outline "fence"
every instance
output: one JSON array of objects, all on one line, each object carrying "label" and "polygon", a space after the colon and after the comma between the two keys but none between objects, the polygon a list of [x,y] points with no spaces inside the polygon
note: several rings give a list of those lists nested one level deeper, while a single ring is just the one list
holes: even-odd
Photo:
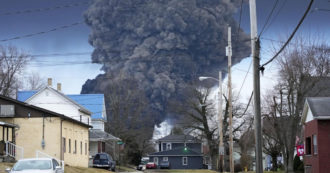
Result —
[{"label": "fence", "polygon": [[24,157],[24,148],[16,145],[8,141],[6,141],[6,156],[10,156],[14,158],[15,158],[15,160],[23,159]]}]

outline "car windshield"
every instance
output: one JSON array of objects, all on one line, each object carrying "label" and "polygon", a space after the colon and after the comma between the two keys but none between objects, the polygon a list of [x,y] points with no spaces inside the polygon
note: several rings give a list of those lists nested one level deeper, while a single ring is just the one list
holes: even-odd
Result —
[{"label": "car windshield", "polygon": [[100,159],[107,159],[107,156],[105,154],[101,154],[100,157]]},{"label": "car windshield", "polygon": [[19,161],[14,165],[13,170],[16,171],[29,170],[33,169],[42,170],[47,170],[52,168],[51,165],[52,165],[50,160],[22,160],[24,161]]}]

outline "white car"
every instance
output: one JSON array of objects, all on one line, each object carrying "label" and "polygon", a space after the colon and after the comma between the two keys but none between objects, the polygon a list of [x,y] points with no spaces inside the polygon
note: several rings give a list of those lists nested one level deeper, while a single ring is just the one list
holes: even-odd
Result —
[{"label": "white car", "polygon": [[62,168],[55,159],[47,158],[34,158],[30,159],[22,159],[15,163],[15,164],[12,169],[8,168],[7,167],[6,172],[11,173],[64,173],[63,169]]}]

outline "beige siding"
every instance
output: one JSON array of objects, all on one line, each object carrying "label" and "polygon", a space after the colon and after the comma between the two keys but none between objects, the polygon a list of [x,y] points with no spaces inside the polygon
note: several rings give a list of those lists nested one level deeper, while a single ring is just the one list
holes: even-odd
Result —
[{"label": "beige siding", "polygon": [[20,127],[16,131],[16,145],[24,147],[24,158],[31,158],[36,157],[36,151],[38,150],[49,155],[58,159],[60,159],[60,119],[52,117],[52,118],[48,117],[44,119],[44,136],[45,146],[43,149],[42,146],[43,120],[42,116],[39,118],[11,118],[6,121],[17,125]]},{"label": "beige siding", "polygon": [[[73,122],[64,121],[62,126],[63,132],[63,136],[66,140],[66,151],[64,154],[64,159],[66,163],[73,166],[77,166],[86,167],[88,166],[89,152],[88,148],[89,142],[88,133],[88,128],[83,126],[72,123]],[[69,154],[69,138],[71,141],[71,151]],[[76,153],[75,150],[75,140],[76,142]],[[82,149],[81,146],[81,141],[82,143]],[[85,147],[86,145],[87,143],[87,148]]]},{"label": "beige siding", "polygon": [[[20,127],[16,130],[16,145],[24,147],[24,158],[36,157],[36,151],[38,150],[60,160],[61,160],[61,119],[56,117],[49,117],[45,118],[44,123],[45,124],[44,131],[44,136],[45,146],[43,149],[41,145],[42,142],[43,124],[43,117],[38,118],[11,118],[1,119],[3,121],[15,124]],[[88,157],[89,153],[87,148],[87,152],[85,155],[85,142],[88,148],[88,128],[69,121],[63,121],[62,126],[62,136],[66,138],[66,151],[64,154],[64,158],[65,164],[72,166],[88,167]],[[68,153],[68,140],[71,139],[71,153]],[[75,139],[77,142],[77,152],[73,154],[74,148],[74,143]],[[80,148],[80,142],[82,142],[82,155]],[[11,138],[11,133],[9,135]]]}]

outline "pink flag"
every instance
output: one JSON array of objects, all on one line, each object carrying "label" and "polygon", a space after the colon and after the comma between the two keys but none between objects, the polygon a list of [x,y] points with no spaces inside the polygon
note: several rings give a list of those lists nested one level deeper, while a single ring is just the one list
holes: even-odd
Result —
[{"label": "pink flag", "polygon": [[297,150],[297,156],[303,156],[304,154],[304,145],[298,145],[296,146]]}]

